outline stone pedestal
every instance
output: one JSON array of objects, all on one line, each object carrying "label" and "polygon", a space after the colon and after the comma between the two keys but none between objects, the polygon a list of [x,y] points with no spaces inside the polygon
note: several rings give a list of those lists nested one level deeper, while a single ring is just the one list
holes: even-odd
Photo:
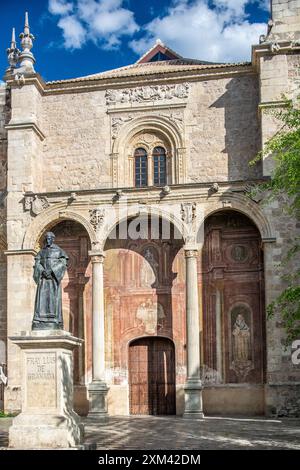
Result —
[{"label": "stone pedestal", "polygon": [[14,420],[9,432],[9,447],[22,449],[55,448],[63,448],[76,447],[82,442],[83,434],[83,427],[78,416],[73,410],[73,349],[82,344],[82,340],[74,337],[69,333],[61,330],[54,331],[38,330],[8,338],[22,349],[22,411]]},{"label": "stone pedestal", "polygon": [[105,382],[99,381],[94,381],[89,384],[88,388],[89,394],[89,412],[88,417],[101,419],[101,421],[107,420],[108,415],[107,408],[107,399],[106,399],[109,388],[107,386]]}]

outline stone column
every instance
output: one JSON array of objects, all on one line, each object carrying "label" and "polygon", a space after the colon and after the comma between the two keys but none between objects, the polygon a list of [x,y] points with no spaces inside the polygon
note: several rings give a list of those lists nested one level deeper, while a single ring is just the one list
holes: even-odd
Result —
[{"label": "stone column", "polygon": [[185,249],[186,276],[186,320],[187,350],[187,381],[185,385],[185,404],[184,417],[191,418],[203,418],[202,399],[202,383],[200,377],[200,341],[198,289],[197,268],[197,258],[198,250],[194,249]]},{"label": "stone column", "polygon": [[92,381],[89,387],[89,399],[90,403],[89,416],[94,417],[105,418],[107,415],[107,402],[106,398],[108,390],[105,380],[105,343],[104,320],[104,295],[103,268],[104,256],[103,252],[90,252],[92,264],[92,351],[92,358],[93,362],[92,369]]}]

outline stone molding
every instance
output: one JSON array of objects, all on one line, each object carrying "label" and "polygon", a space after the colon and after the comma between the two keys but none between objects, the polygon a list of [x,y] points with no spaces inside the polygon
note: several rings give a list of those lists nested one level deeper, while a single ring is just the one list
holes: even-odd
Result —
[{"label": "stone molding", "polygon": [[18,130],[29,129],[34,131],[41,141],[43,141],[44,140],[46,136],[45,135],[38,126],[35,122],[23,122],[19,123],[15,122],[11,122],[5,126],[5,129],[10,130]]},{"label": "stone molding", "polygon": [[[127,210],[125,215],[118,209],[119,214],[118,219],[111,225],[107,226],[103,218],[99,229],[95,230],[89,218],[89,210],[93,211],[99,208],[96,197],[91,206],[91,199],[90,192],[85,193],[87,197],[70,210],[65,208],[65,202],[53,204],[43,212],[34,218],[31,218],[31,222],[27,229],[22,246],[22,250],[34,250],[37,242],[46,229],[63,220],[73,220],[81,224],[87,230],[93,250],[100,249],[111,232],[125,217],[133,218],[138,216],[142,213],[147,214],[149,211],[147,205],[137,205],[141,198],[141,194],[135,190],[133,193],[126,194]],[[244,194],[244,184],[239,191],[231,192],[225,187],[220,186],[219,192],[211,196],[207,200],[208,184],[202,194],[195,185],[195,192],[192,186],[190,191],[182,193],[182,188],[173,189],[171,195],[167,195],[168,201],[171,205],[180,203],[187,204],[197,203],[200,209],[203,209],[205,218],[217,211],[231,209],[242,213],[249,217],[256,225],[260,231],[262,239],[267,243],[276,241],[274,228],[258,204]],[[146,194],[150,204],[157,206],[157,215],[169,220],[182,233],[184,222],[179,214],[178,220],[175,218],[171,219],[160,207],[161,199],[157,190],[148,188]],[[98,199],[103,203],[100,209],[113,209],[115,192],[112,188],[106,199],[101,192]],[[191,233],[187,226],[186,234]],[[51,203],[51,197],[48,193],[48,198]],[[88,208],[94,205],[94,209]],[[224,207],[224,200],[227,205]]]},{"label": "stone molding", "polygon": [[[95,78],[84,77],[77,79],[60,80],[51,82],[45,82],[41,76],[37,73],[24,78],[24,82],[23,86],[30,85],[35,85],[42,95],[89,92],[99,90],[105,90],[109,87],[121,87],[128,86],[128,82],[132,86],[140,87],[145,79],[144,75],[138,76],[110,77],[93,77]],[[240,75],[251,74],[255,73],[254,66],[247,62],[246,64],[234,64],[230,67],[226,66],[222,67],[202,69],[193,71],[189,70],[185,72],[172,71],[157,74],[154,70],[152,74],[147,75],[147,80],[153,83],[165,83],[186,81],[190,82],[208,79],[215,79]],[[9,78],[5,83],[12,88],[20,87],[15,80]]]}]

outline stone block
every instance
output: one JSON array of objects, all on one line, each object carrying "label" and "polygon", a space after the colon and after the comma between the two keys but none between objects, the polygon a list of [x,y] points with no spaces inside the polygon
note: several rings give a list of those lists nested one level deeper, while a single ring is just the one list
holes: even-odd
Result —
[{"label": "stone block", "polygon": [[54,332],[45,330],[41,331],[36,331],[10,338],[12,342],[20,347],[22,352],[22,411],[14,420],[9,432],[9,447],[20,449],[31,449],[64,448],[75,447],[81,444],[83,436],[83,427],[78,416],[73,409],[73,369],[72,352],[75,347],[81,345],[82,341],[66,332],[58,330]]}]

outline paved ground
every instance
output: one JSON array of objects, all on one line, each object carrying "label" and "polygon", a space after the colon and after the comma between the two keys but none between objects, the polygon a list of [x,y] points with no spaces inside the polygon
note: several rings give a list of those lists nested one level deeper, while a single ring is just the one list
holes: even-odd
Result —
[{"label": "paved ground", "polygon": [[[86,436],[85,442],[92,445],[98,449],[152,449],[156,450],[161,449],[197,449],[270,449],[295,449],[300,450],[300,419],[283,419],[273,420],[261,418],[226,418],[208,417],[203,420],[190,421],[177,417],[114,417],[109,419],[107,423],[103,424],[84,418]],[[0,448],[6,448],[8,444],[8,430],[12,419],[0,418]]]}]

